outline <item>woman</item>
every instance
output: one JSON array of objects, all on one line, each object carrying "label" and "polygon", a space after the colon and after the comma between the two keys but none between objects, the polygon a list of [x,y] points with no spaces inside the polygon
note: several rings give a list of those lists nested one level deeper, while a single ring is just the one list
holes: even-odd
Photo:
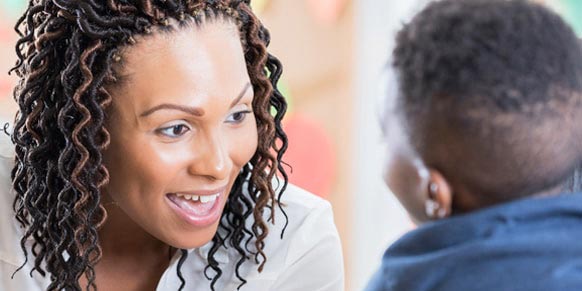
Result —
[{"label": "woman", "polygon": [[[14,69],[22,81],[14,94],[19,108],[12,135],[16,157],[11,176],[14,194],[2,192],[2,207],[13,205],[16,221],[9,217],[1,219],[0,290],[209,290],[343,290],[343,275],[340,245],[329,204],[290,185],[281,162],[288,141],[280,125],[287,105],[275,86],[282,70],[279,61],[265,51],[270,35],[250,10],[249,1],[108,0],[104,1],[34,0],[16,26],[22,30],[17,46],[19,61]],[[5,168],[0,174],[4,183],[7,179]]]}]

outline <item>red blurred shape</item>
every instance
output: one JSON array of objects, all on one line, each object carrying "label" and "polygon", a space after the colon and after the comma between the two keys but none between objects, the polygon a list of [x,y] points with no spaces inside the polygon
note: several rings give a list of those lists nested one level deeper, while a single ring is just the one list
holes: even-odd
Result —
[{"label": "red blurred shape", "polygon": [[346,5],[346,0],[307,0],[308,5],[311,13],[319,23],[327,25],[332,25],[336,23],[341,15]]},{"label": "red blurred shape", "polygon": [[330,194],[332,188],[335,171],[335,153],[332,142],[323,128],[314,121],[305,116],[296,113],[286,118],[283,127],[288,136],[289,142],[289,148],[284,156],[283,161],[289,164],[292,168],[292,172],[286,167],[290,180],[290,182],[319,196],[325,198]]},{"label": "red blurred shape", "polygon": [[14,85],[11,81],[5,78],[0,78],[0,99],[9,97],[11,95],[11,91]]}]

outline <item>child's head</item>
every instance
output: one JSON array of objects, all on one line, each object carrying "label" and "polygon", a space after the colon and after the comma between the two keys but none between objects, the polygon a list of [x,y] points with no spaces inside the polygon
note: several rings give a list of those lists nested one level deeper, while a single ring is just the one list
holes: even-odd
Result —
[{"label": "child's head", "polygon": [[[397,109],[403,124],[409,147],[392,154],[388,164],[387,182],[412,215],[419,220],[446,216],[453,212],[463,212],[527,196],[558,193],[582,159],[582,49],[574,33],[556,14],[541,6],[527,1],[485,0],[462,1],[446,0],[430,4],[399,32],[393,56],[398,85]],[[422,163],[410,163],[416,156]],[[409,177],[402,175],[408,169]]]}]

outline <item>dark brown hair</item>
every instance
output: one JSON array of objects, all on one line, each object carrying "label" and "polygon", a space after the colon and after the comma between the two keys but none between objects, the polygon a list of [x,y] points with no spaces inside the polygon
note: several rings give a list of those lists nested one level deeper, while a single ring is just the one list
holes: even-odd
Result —
[{"label": "dark brown hair", "polygon": [[398,76],[399,93],[398,104],[401,115],[414,148],[428,166],[438,169],[458,188],[462,187],[473,193],[485,205],[528,196],[564,185],[582,159],[580,144],[582,103],[582,48],[573,30],[554,12],[539,4],[524,0],[444,0],[432,2],[397,34],[393,66]]}]

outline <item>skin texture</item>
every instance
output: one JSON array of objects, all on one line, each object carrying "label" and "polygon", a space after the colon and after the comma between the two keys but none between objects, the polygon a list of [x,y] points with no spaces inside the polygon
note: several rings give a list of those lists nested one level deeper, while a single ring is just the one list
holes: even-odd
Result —
[{"label": "skin texture", "polygon": [[440,172],[433,168],[427,167],[416,153],[412,149],[397,114],[386,114],[383,119],[387,129],[385,133],[386,139],[390,141],[386,149],[386,154],[384,164],[384,172],[383,176],[385,183],[405,208],[414,222],[419,224],[433,219],[426,214],[425,207],[426,201],[430,199],[436,201],[445,212],[446,216],[450,215],[452,211],[452,193],[450,185]]},{"label": "skin texture", "polygon": [[386,184],[392,192],[398,199],[408,212],[415,223],[423,222],[429,219],[424,212],[423,203],[428,198],[428,194],[426,190],[428,187],[428,182],[426,169],[423,165],[418,165],[418,159],[415,159],[410,152],[402,148],[389,150],[385,161],[384,172],[384,180]]},{"label": "skin texture", "polygon": [[[127,82],[112,91],[113,102],[108,121],[112,144],[104,154],[104,161],[110,173],[110,183],[102,190],[109,217],[99,233],[104,256],[96,267],[97,285],[106,290],[145,290],[154,288],[167,265],[170,247],[186,249],[202,246],[211,240],[218,228],[218,220],[207,226],[192,226],[181,219],[169,206],[167,194],[222,189],[219,208],[223,209],[233,183],[243,166],[251,159],[257,148],[257,128],[252,109],[253,91],[247,71],[237,28],[230,22],[219,20],[206,23],[199,28],[189,28],[170,33],[158,33],[139,39],[137,44],[126,49],[123,55],[124,60],[122,74]],[[160,104],[171,104],[173,108],[160,108]],[[142,278],[152,278],[148,283]]]},{"label": "skin texture", "polygon": [[[415,152],[409,141],[409,135],[403,133],[404,127],[397,114],[393,114],[384,118],[385,124],[391,126],[386,134],[386,138],[391,142],[386,151],[386,157],[384,163],[384,180],[386,184],[407,211],[415,223],[420,224],[431,220],[445,218],[455,214],[465,213],[489,206],[491,205],[478,199],[479,195],[475,193],[458,183],[452,183],[453,177],[448,176],[436,167],[423,161],[417,152]],[[428,200],[435,201],[438,207],[436,211],[441,211],[443,215],[439,217],[431,217],[427,214],[425,206]],[[558,194],[563,191],[563,184],[535,193],[530,196],[549,196]],[[445,135],[441,136],[447,140],[452,140]]]},{"label": "skin texture", "polygon": [[444,216],[438,218],[444,218],[450,216],[452,212],[452,201],[453,197],[449,182],[445,179],[439,171],[427,168],[415,155],[408,150],[403,148],[390,150],[385,162],[384,180],[390,189],[410,215],[412,219],[416,224],[420,224],[436,218],[428,216],[425,210],[426,200],[432,200],[436,202],[438,206],[437,211],[442,209]]}]

